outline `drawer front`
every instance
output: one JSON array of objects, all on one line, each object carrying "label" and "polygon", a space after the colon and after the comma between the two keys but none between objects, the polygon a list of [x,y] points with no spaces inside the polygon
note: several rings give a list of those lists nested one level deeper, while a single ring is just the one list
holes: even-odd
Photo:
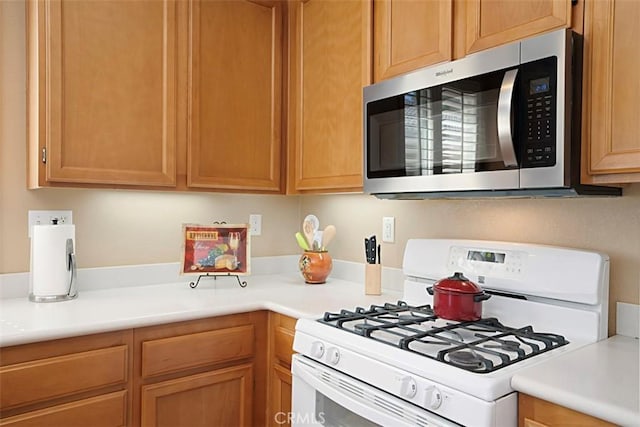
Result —
[{"label": "drawer front", "polygon": [[117,427],[126,425],[127,403],[127,391],[120,391],[73,402],[15,416],[0,420],[0,426],[23,427],[57,427],[61,426],[70,427],[76,426],[107,427]]},{"label": "drawer front", "polygon": [[142,343],[142,377],[149,377],[222,362],[247,358],[253,356],[254,330],[252,324],[234,327],[161,339],[146,341]]},{"label": "drawer front", "polygon": [[97,389],[108,386],[127,383],[127,377],[128,345],[121,345],[112,347],[76,353],[5,366],[0,368],[0,408],[6,409]]}]

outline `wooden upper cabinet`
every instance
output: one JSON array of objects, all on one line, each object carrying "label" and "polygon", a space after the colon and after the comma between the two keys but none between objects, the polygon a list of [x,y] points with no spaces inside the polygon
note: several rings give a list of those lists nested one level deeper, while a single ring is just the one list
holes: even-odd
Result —
[{"label": "wooden upper cabinet", "polygon": [[588,154],[587,162],[587,180],[597,183],[615,183],[640,182],[640,107],[640,80],[637,75],[640,64],[640,52],[637,47],[640,36],[640,2],[619,0],[585,2],[585,24],[584,31],[585,53],[584,106],[586,150]]},{"label": "wooden upper cabinet", "polygon": [[458,57],[489,48],[512,42],[554,29],[571,26],[572,8],[570,0],[466,0],[459,5],[463,8],[456,30],[461,32],[464,42],[462,55],[458,53],[455,57]]},{"label": "wooden upper cabinet", "polygon": [[371,3],[367,1],[295,0],[290,3],[290,39],[291,57],[289,119],[289,139],[291,146],[289,166],[289,192],[307,192],[360,191],[362,187],[362,159],[363,153],[362,134],[362,88],[370,83],[371,75]]},{"label": "wooden upper cabinet", "polygon": [[278,1],[230,1],[195,1],[191,3],[191,24],[189,54],[190,71],[189,80],[189,104],[187,187],[276,191],[281,189],[281,121],[283,26],[283,3]]},{"label": "wooden upper cabinet", "polygon": [[452,0],[374,0],[374,19],[374,81],[376,82],[429,65],[444,61],[452,60]]},{"label": "wooden upper cabinet", "polygon": [[[27,5],[28,27],[28,83],[30,171],[29,187],[47,186],[51,183],[75,183],[174,186],[176,182],[176,49],[177,29],[176,2],[167,0],[148,2],[82,1],[29,1]],[[42,159],[46,148],[46,163]]]}]

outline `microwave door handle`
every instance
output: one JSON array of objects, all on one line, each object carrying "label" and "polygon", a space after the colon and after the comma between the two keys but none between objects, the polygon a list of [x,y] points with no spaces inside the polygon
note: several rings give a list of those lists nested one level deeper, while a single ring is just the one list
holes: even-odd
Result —
[{"label": "microwave door handle", "polygon": [[498,141],[503,161],[506,167],[518,167],[512,135],[511,112],[511,108],[514,89],[518,69],[514,69],[506,72],[503,78],[499,93],[497,117],[497,121]]}]

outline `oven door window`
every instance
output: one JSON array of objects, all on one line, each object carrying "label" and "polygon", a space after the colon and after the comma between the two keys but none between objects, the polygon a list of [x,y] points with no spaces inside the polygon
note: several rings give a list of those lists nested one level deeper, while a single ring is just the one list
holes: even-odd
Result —
[{"label": "oven door window", "polygon": [[327,397],[316,390],[315,418],[320,421],[323,426],[328,427],[380,427],[380,425],[370,421],[342,406]]},{"label": "oven door window", "polygon": [[456,174],[507,169],[503,160],[498,139],[498,100],[506,69],[474,77],[367,103],[367,178]]}]

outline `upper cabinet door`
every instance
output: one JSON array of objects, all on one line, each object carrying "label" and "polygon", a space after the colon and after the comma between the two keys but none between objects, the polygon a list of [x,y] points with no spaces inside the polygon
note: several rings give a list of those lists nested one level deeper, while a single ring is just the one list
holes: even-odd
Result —
[{"label": "upper cabinet door", "polygon": [[465,24],[459,26],[464,29],[465,40],[464,49],[464,55],[478,51],[508,43],[554,29],[571,26],[571,0],[467,0],[463,3],[466,17]]},{"label": "upper cabinet door", "polygon": [[637,44],[640,39],[640,2],[621,0],[600,0],[586,2],[584,35],[585,39],[585,96],[584,111],[586,135],[589,151],[587,166],[593,182],[609,182],[613,183],[640,182],[640,80],[637,75],[640,64],[640,52]]},{"label": "upper cabinet door", "polygon": [[28,3],[29,89],[29,142],[32,159],[38,159],[30,167],[30,187],[53,183],[75,183],[174,186],[176,182],[176,41],[177,36],[176,5],[174,1],[133,2],[111,1],[34,1]]},{"label": "upper cabinet door", "polygon": [[291,8],[290,21],[291,52],[289,137],[291,148],[289,192],[307,192],[362,191],[363,152],[362,113],[362,89],[371,82],[371,3],[367,1],[295,0],[290,3]]},{"label": "upper cabinet door", "polygon": [[452,0],[374,0],[374,81],[376,82],[429,65],[452,59]]},{"label": "upper cabinet door", "polygon": [[278,192],[281,188],[281,145],[282,49],[283,3],[278,1],[229,0],[225,1],[195,1],[191,3],[189,50],[190,73],[188,82],[189,92],[189,109],[187,167],[187,185],[191,187],[252,190]]}]

